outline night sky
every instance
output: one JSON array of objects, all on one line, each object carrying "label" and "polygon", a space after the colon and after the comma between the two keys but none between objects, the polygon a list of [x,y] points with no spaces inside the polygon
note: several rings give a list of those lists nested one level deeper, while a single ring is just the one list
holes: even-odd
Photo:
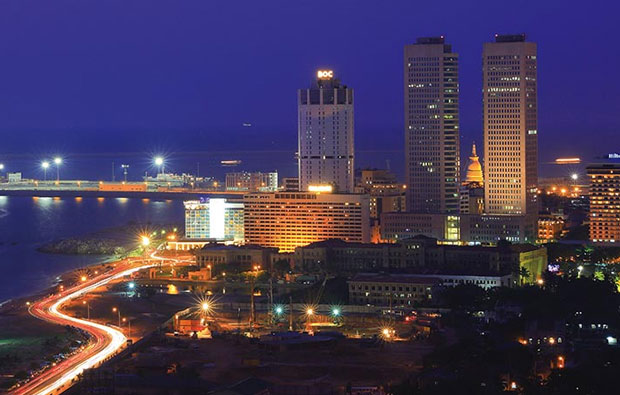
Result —
[{"label": "night sky", "polygon": [[[461,58],[461,132],[464,152],[473,139],[482,144],[481,113],[481,43],[492,40],[494,33],[525,33],[539,48],[539,129],[541,162],[569,154],[587,158],[620,148],[620,103],[618,6],[614,1],[584,2],[556,1],[405,1],[197,0],[3,0],[0,4],[0,156],[47,153],[146,152],[158,149],[203,151],[245,149],[296,149],[296,89],[308,86],[318,67],[333,68],[338,78],[356,90],[356,149],[400,150],[403,142],[402,46],[421,36],[444,35]],[[242,127],[244,122],[252,123],[252,128]]]}]

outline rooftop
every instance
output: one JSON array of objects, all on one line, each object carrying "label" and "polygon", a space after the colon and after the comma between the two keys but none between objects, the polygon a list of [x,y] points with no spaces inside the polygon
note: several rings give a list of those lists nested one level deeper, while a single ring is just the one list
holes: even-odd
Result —
[{"label": "rooftop", "polygon": [[399,274],[393,275],[387,274],[359,273],[354,276],[350,281],[355,282],[370,282],[393,283],[423,284],[437,284],[441,283],[441,279],[434,277],[421,277],[416,275],[406,274]]},{"label": "rooftop", "polygon": [[526,34],[520,34],[504,35],[496,34],[495,37],[495,42],[497,43],[518,42],[525,42],[526,38]]}]

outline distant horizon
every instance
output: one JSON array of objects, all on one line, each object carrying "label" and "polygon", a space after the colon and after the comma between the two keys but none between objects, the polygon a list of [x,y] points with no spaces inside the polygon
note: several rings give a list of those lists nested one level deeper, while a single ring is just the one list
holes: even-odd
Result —
[{"label": "distant horizon", "polygon": [[[292,5],[284,0],[239,5],[235,3],[212,4],[196,0],[171,5],[167,2],[138,0],[128,4],[119,0],[74,3],[66,0],[55,1],[53,6],[37,0],[32,5],[15,2],[0,3],[0,51],[4,56],[0,69],[0,107],[5,115],[0,120],[0,161],[10,154],[42,155],[73,152],[134,152],[138,146],[150,151],[182,151],[199,147],[201,151],[267,150],[284,146],[297,149],[297,123],[296,90],[310,85],[318,68],[329,67],[342,82],[355,90],[355,149],[401,150],[404,143],[403,100],[403,47],[421,37],[442,35],[460,57],[460,99],[461,163],[465,164],[472,142],[476,141],[483,159],[481,75],[482,43],[492,41],[495,33],[525,33],[528,40],[538,43],[539,73],[539,160],[546,163],[558,157],[579,156],[585,161],[610,151],[619,151],[620,124],[613,109],[620,108],[619,81],[613,77],[613,65],[620,63],[620,52],[608,50],[615,45],[615,14],[602,4],[576,8],[554,0],[543,3],[528,0],[508,11],[495,2],[424,4],[401,1],[390,2],[389,7],[366,1],[317,1]],[[316,24],[317,9],[336,23],[337,29],[298,29]]]}]

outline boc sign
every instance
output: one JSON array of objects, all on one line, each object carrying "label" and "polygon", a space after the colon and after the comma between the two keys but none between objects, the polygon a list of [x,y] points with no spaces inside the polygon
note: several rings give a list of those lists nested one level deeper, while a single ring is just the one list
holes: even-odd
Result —
[{"label": "boc sign", "polygon": [[318,79],[329,79],[333,78],[333,70],[319,70],[318,69],[317,74]]}]

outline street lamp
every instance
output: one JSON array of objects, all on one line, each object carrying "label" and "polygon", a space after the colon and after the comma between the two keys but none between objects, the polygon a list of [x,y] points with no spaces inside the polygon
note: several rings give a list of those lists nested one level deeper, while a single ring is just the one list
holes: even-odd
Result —
[{"label": "street lamp", "polygon": [[56,165],[57,175],[56,181],[58,182],[59,180],[59,168],[62,163],[62,158],[60,157],[55,157],[54,160],[54,164]]},{"label": "street lamp", "polygon": [[112,311],[118,313],[118,326],[120,329],[121,325],[121,316],[120,309],[116,308],[118,307],[113,307]]},{"label": "street lamp", "polygon": [[122,319],[123,322],[127,322],[128,326],[128,338],[131,338],[131,320],[128,319],[124,317]]},{"label": "street lamp", "polygon": [[579,178],[577,173],[574,173],[571,175],[571,179],[575,181]]},{"label": "street lamp", "polygon": [[44,173],[44,180],[46,180],[47,169],[48,169],[50,165],[48,161],[43,161],[41,164],[42,169],[43,167]]},{"label": "street lamp", "polygon": [[0,170],[4,170],[4,164],[0,163]]},{"label": "street lamp", "polygon": [[90,306],[88,302],[86,301],[81,302],[86,306],[87,314],[87,319],[90,320]]},{"label": "street lamp", "polygon": [[164,172],[164,158],[161,156],[156,156],[154,159],[154,161],[155,165],[159,168],[159,172],[163,174]]}]

